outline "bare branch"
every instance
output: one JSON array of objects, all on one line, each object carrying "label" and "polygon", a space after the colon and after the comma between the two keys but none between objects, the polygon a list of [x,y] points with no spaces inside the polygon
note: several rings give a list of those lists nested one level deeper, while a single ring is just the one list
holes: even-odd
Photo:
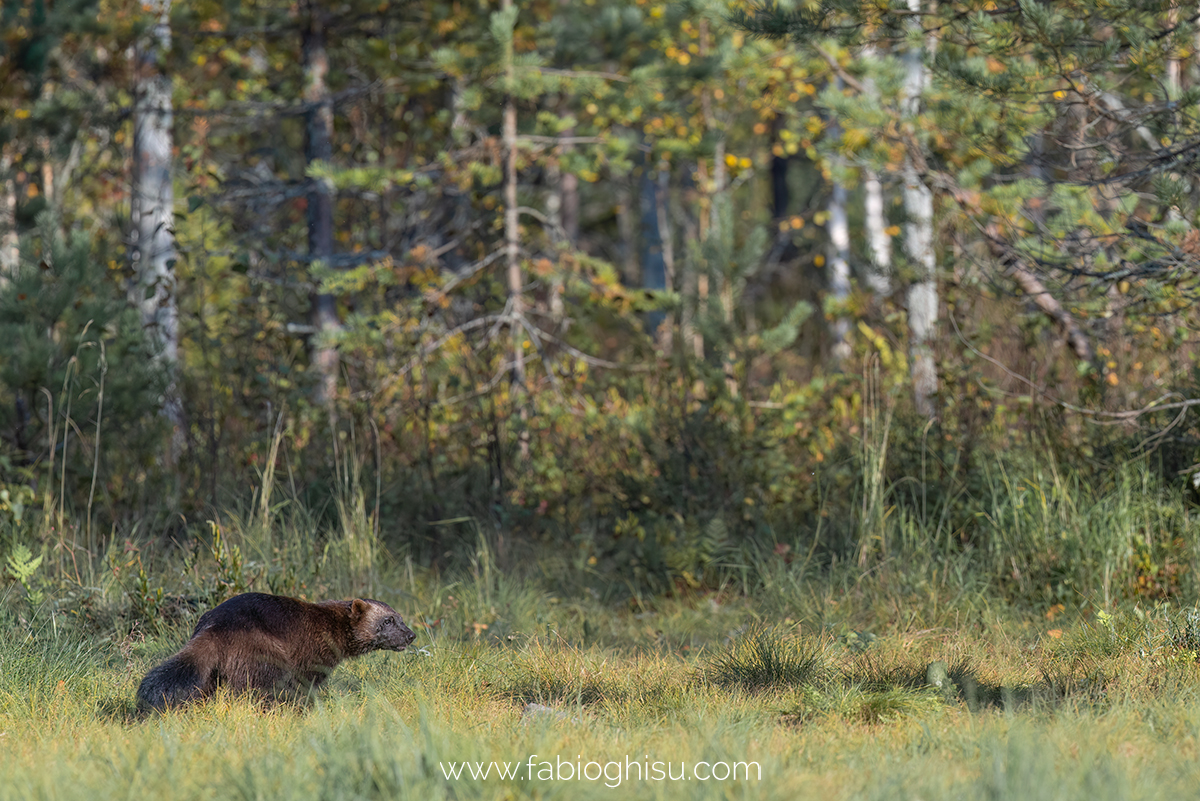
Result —
[{"label": "bare branch", "polygon": [[466,268],[458,272],[444,285],[438,289],[427,294],[425,301],[430,304],[439,302],[455,288],[476,275],[506,254],[504,250],[497,250]]},{"label": "bare branch", "polygon": [[1059,325],[1076,356],[1081,360],[1091,362],[1093,355],[1089,339],[1077,322],[1050,293],[1037,277],[1014,259],[1008,264],[1007,271],[1035,303],[1044,312]]},{"label": "bare branch", "polygon": [[836,58],[818,45],[814,50],[824,59],[846,84],[861,94],[866,94],[868,90],[856,79],[847,73],[843,67],[837,62]]},{"label": "bare branch", "polygon": [[608,72],[572,70],[544,67],[536,68],[540,74],[554,76],[570,78],[597,78],[622,82],[632,82],[632,77],[616,73]]}]

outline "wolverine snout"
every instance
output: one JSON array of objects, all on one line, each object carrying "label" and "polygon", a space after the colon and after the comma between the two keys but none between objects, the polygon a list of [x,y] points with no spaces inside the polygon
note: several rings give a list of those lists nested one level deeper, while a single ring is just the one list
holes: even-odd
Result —
[{"label": "wolverine snout", "polygon": [[415,640],[415,633],[404,624],[399,622],[396,633],[390,638],[389,647],[397,651],[402,651]]}]

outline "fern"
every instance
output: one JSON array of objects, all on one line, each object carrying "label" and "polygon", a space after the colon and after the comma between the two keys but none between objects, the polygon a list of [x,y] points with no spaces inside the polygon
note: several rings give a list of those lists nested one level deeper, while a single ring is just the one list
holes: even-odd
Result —
[{"label": "fern", "polygon": [[26,545],[15,545],[6,562],[7,569],[10,573],[22,586],[33,604],[40,604],[42,600],[42,593],[31,586],[31,580],[43,561],[43,555],[33,556],[31,551]]}]

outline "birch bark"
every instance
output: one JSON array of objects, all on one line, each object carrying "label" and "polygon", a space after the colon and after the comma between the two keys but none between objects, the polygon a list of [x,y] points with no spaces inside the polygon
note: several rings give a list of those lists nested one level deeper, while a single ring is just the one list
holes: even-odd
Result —
[{"label": "birch bark", "polygon": [[173,464],[179,454],[183,438],[183,417],[176,376],[178,352],[178,320],[175,267],[177,256],[174,235],[174,204],[172,180],[173,126],[172,83],[161,67],[162,60],[171,47],[170,0],[152,0],[148,5],[156,21],[136,48],[136,82],[135,87],[130,252],[135,278],[130,298],[140,311],[142,324],[154,343],[156,356],[168,378],[162,409],[173,430],[168,458]]}]

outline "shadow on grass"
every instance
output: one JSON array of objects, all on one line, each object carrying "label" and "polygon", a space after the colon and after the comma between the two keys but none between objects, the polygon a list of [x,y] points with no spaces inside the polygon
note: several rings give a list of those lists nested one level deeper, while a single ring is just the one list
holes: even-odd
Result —
[{"label": "shadow on grass", "polygon": [[1003,684],[981,679],[980,671],[966,660],[962,660],[947,668],[942,663],[901,665],[878,671],[864,670],[847,672],[845,680],[871,692],[885,692],[891,690],[938,690],[946,703],[962,703],[972,712],[994,709],[1013,711],[1028,708],[1051,709],[1066,704],[1102,705],[1108,697],[1114,677],[1106,673],[1096,664],[1086,660],[1052,664],[1041,669],[1039,680],[1029,684]]},{"label": "shadow on grass", "polygon": [[1085,660],[1052,663],[1043,668],[1039,679],[1031,683],[998,683],[984,679],[976,667],[963,659],[949,668],[943,662],[923,663],[910,662],[882,665],[867,657],[821,683],[777,684],[773,688],[792,691],[795,705],[782,711],[783,722],[796,725],[829,716],[871,724],[895,718],[917,716],[950,706],[964,705],[973,713],[991,710],[1013,711],[1089,707],[1098,709],[1115,703],[1116,675],[1102,670],[1096,662]]}]

